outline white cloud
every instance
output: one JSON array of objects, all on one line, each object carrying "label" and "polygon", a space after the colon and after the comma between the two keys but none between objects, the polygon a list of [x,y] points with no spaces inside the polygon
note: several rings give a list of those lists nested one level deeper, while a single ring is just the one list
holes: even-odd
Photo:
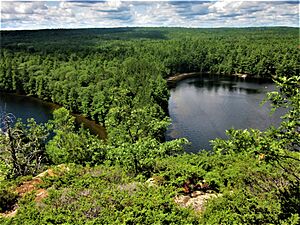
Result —
[{"label": "white cloud", "polygon": [[281,25],[290,26],[299,26],[299,1],[293,1],[285,2],[276,0],[270,1],[241,1],[233,0],[211,1],[167,1],[155,0],[149,1],[143,0],[133,0],[85,1],[13,1],[2,1],[1,10],[1,25],[2,29],[29,29],[62,28],[104,27],[135,26],[174,26],[197,27],[246,26],[277,26]]},{"label": "white cloud", "polygon": [[43,10],[47,10],[48,8],[45,3],[46,2],[18,2],[6,1],[2,1],[1,8],[1,13],[6,14],[31,14],[39,12]]}]

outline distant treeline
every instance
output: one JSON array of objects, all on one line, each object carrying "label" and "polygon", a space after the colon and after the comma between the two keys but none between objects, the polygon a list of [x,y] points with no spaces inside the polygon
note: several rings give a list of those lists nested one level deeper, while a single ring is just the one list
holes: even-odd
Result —
[{"label": "distant treeline", "polygon": [[1,47],[15,52],[24,51],[42,56],[50,54],[62,60],[68,61],[72,59],[79,60],[88,56],[92,56],[109,61],[118,59],[123,60],[128,57],[133,57],[137,59],[150,55],[164,66],[163,74],[168,75],[180,72],[205,72],[231,74],[236,73],[245,73],[251,75],[267,77],[282,73],[293,75],[299,74],[299,30],[295,28],[285,28],[248,28],[232,29],[228,28],[210,29],[158,28],[132,28],[98,29],[58,30],[24,31],[17,31],[11,32],[5,31],[1,33],[2,39]]},{"label": "distant treeline", "polygon": [[[10,114],[4,112],[1,116],[7,131],[0,134],[0,224],[222,224],[299,224],[300,192],[299,152],[300,134],[299,41],[299,28],[194,29],[172,28],[122,28],[118,29],[54,30],[1,32],[0,91],[23,93],[66,106],[53,112],[53,119],[45,124],[37,124],[32,118],[25,124],[20,121],[10,127]],[[283,107],[288,109],[279,127],[260,131],[252,129],[227,131],[228,140],[217,139],[212,142],[212,151],[202,151],[197,154],[181,154],[185,139],[164,141],[164,132],[170,122],[166,114],[169,94],[165,77],[178,73],[195,71],[228,75],[238,73],[267,78],[274,76],[279,89],[267,95],[273,109]],[[100,140],[83,128],[77,129],[68,109],[83,114],[106,126],[108,140]],[[197,212],[180,206],[202,206],[202,203],[187,204],[198,198],[207,200],[211,195],[216,196],[204,204],[204,211]],[[15,190],[23,190],[23,184],[38,180],[37,190],[25,195]],[[27,180],[43,171],[48,167],[49,174]],[[13,212],[14,217],[5,216],[7,212]]]},{"label": "distant treeline", "polygon": [[[72,111],[81,113],[108,127],[109,134],[117,126],[117,136],[124,136],[125,141],[135,142],[138,138],[150,135],[161,140],[165,126],[151,127],[156,125],[152,120],[163,121],[167,120],[165,114],[168,97],[168,92],[164,78],[170,75],[183,72],[205,72],[223,74],[245,73],[253,76],[268,77],[279,74],[290,76],[299,74],[299,68],[300,50],[298,44],[298,28],[254,28],[232,29],[195,29],[173,28],[120,28],[114,29],[45,30],[35,31],[1,31],[0,90],[23,93],[60,104]],[[140,123],[135,131],[131,131],[133,125],[136,121]]]}]

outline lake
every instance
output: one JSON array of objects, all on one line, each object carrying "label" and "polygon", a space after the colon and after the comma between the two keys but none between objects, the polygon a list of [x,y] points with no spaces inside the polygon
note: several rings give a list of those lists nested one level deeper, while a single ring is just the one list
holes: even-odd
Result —
[{"label": "lake", "polygon": [[[261,107],[260,103],[264,98],[266,93],[275,89],[274,84],[270,81],[255,79],[246,79],[235,77],[228,77],[213,75],[199,75],[199,76],[182,80],[177,83],[170,91],[171,95],[169,101],[169,114],[172,120],[172,123],[165,134],[166,140],[171,140],[183,137],[187,138],[192,144],[185,149],[190,152],[197,152],[203,149],[211,149],[209,141],[215,138],[226,138],[225,130],[232,128],[244,129],[247,128],[257,128],[263,130],[271,125],[278,126],[280,122],[280,117],[283,113],[279,111],[270,116],[270,107],[266,104]],[[12,94],[0,93],[0,112],[6,111],[14,114],[15,118],[20,118],[25,122],[27,118],[33,117],[39,123],[43,123],[52,118],[52,111],[60,106],[42,101],[36,98]],[[77,123],[82,123],[93,133],[105,138],[106,134],[105,129],[93,121],[89,120],[84,117],[77,114],[73,114],[76,118]]]},{"label": "lake", "polygon": [[[52,119],[52,111],[61,107],[55,104],[46,102],[32,97],[13,94],[1,93],[0,91],[0,111],[1,115],[4,112],[13,114],[15,118],[21,118],[22,122],[26,122],[27,118],[34,118],[36,122],[40,123],[44,123],[51,119]],[[106,133],[105,128],[99,125],[93,121],[86,118],[80,115],[76,114],[72,114],[75,118],[76,124],[83,124],[87,128],[94,134],[99,136],[102,138],[106,138]]]},{"label": "lake", "polygon": [[23,122],[26,122],[27,118],[33,118],[39,123],[44,123],[48,121],[50,119],[52,119],[52,112],[55,108],[59,108],[55,104],[47,103],[35,98],[19,95],[14,94],[0,93],[0,113],[7,112],[7,113],[11,113],[17,118],[21,118]]},{"label": "lake", "polygon": [[171,88],[171,95],[169,101],[169,112],[172,122],[165,135],[167,140],[172,140],[178,138],[185,137],[191,142],[191,146],[187,146],[186,150],[190,152],[197,152],[203,149],[211,149],[210,140],[217,138],[226,138],[225,131],[231,128],[241,129],[252,128],[263,130],[272,125],[278,126],[280,122],[280,117],[284,111],[276,111],[271,117],[270,112],[270,106],[267,104],[260,106],[260,102],[265,98],[266,93],[275,89],[275,85],[270,81],[258,79],[250,79],[212,75],[199,75],[199,76],[182,80],[176,83],[176,86]]}]

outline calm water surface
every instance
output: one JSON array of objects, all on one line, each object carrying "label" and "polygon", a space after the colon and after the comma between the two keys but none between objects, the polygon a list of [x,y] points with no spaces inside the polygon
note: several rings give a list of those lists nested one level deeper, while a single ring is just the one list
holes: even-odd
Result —
[{"label": "calm water surface", "polygon": [[166,133],[166,139],[171,140],[176,138],[185,137],[191,142],[191,146],[187,147],[187,151],[193,152],[197,152],[202,149],[211,149],[209,140],[216,138],[226,138],[225,130],[232,128],[242,129],[249,128],[257,128],[263,130],[271,125],[278,126],[280,122],[280,116],[284,113],[279,111],[270,116],[270,106],[267,104],[261,107],[260,103],[264,98],[266,93],[275,89],[274,84],[270,81],[265,81],[254,79],[253,80],[234,77],[224,77],[209,75],[202,75],[195,78],[189,78],[178,82],[176,86],[171,89],[171,96],[169,100],[169,113],[172,120],[172,123]]},{"label": "calm water surface", "polygon": [[[262,108],[259,104],[264,99],[266,92],[274,90],[275,88],[272,82],[257,80],[242,79],[234,77],[224,77],[203,75],[198,77],[185,79],[177,83],[176,87],[171,89],[171,96],[169,100],[169,113],[172,120],[172,123],[166,133],[166,140],[172,140],[176,138],[185,137],[192,143],[191,146],[187,147],[187,151],[196,152],[202,149],[211,149],[209,140],[216,138],[226,138],[225,130],[232,128],[236,128],[243,129],[252,127],[263,130],[271,125],[278,126],[282,112],[277,112],[270,117],[270,108],[266,103]],[[44,102],[34,98],[10,94],[0,93],[0,112],[4,111],[13,113],[16,118],[20,118],[25,122],[27,118],[33,117],[39,123],[43,123],[52,118],[52,111],[59,106],[53,104]],[[89,120],[79,115],[75,115],[77,122],[85,124],[93,133],[105,138],[106,134],[104,128]]]},{"label": "calm water surface", "polygon": [[[17,118],[21,118],[23,122],[27,122],[27,118],[34,118],[36,122],[40,123],[44,123],[51,119],[52,119],[52,114],[53,110],[59,108],[59,106],[55,104],[42,101],[38,99],[32,97],[24,96],[14,94],[0,93],[0,113],[6,112],[11,113]],[[83,123],[85,127],[91,131],[91,133],[98,135],[102,138],[106,138],[106,133],[105,128],[95,123],[95,122],[77,114],[71,114],[75,117],[77,124]]]},{"label": "calm water surface", "polygon": [[48,121],[50,119],[52,119],[52,111],[56,108],[54,104],[48,103],[46,103],[37,99],[25,96],[16,95],[14,94],[0,93],[0,112],[2,113],[4,112],[11,113],[17,118],[21,118],[23,122],[26,122],[27,118],[33,118],[39,123],[44,123]]}]

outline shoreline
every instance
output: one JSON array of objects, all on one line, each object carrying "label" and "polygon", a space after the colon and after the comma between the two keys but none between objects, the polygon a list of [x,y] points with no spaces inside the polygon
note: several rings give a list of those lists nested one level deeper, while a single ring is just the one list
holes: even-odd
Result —
[{"label": "shoreline", "polygon": [[[70,111],[70,114],[75,117],[75,122],[79,125],[83,124],[84,127],[88,129],[91,133],[92,134],[96,135],[102,139],[105,140],[107,137],[107,133],[105,127],[98,124],[93,120],[91,120],[80,114],[76,113],[74,113]],[[10,92],[0,91],[0,94],[10,95],[13,96],[17,96],[21,98],[25,98],[31,100],[29,101],[34,101],[40,104],[46,105],[49,108],[50,112],[51,112],[62,107],[65,107],[58,104],[40,99],[40,98],[29,95],[21,94],[17,92]]]},{"label": "shoreline", "polygon": [[[210,75],[213,73],[207,72],[191,72],[189,73],[182,73],[173,75],[166,78],[166,79],[168,86],[173,86],[178,82],[185,79],[190,78],[197,77],[203,75]],[[250,79],[267,80],[273,80],[270,78],[266,78],[260,77],[256,75],[253,75],[241,73],[237,73],[233,74],[216,74],[216,75],[232,77],[236,77],[246,79],[252,78]],[[275,76],[273,75],[270,77],[274,78]]]}]

